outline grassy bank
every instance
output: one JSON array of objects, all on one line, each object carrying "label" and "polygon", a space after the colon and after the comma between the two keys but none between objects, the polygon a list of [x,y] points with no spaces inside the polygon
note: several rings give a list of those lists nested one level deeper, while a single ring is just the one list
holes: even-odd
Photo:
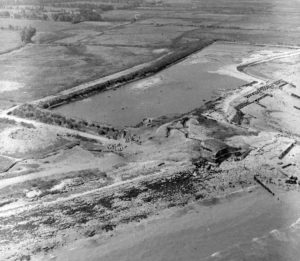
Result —
[{"label": "grassy bank", "polygon": [[12,112],[11,114],[18,117],[30,119],[39,121],[43,123],[50,124],[71,129],[80,131],[87,132],[99,135],[103,135],[109,138],[116,139],[123,135],[125,138],[127,134],[126,130],[120,130],[110,126],[101,125],[97,123],[93,123],[83,120],[77,120],[72,118],[68,118],[59,114],[51,112],[51,111],[39,108],[31,104],[23,104]]},{"label": "grassy bank", "polygon": [[59,95],[45,99],[39,103],[39,107],[46,109],[50,109],[78,100],[86,98],[99,92],[107,90],[112,88],[116,88],[121,86],[129,82],[137,80],[146,77],[148,77],[180,61],[190,55],[200,50],[213,43],[215,41],[209,40],[200,40],[200,41],[187,45],[182,46],[176,49],[169,54],[148,64],[141,68],[139,68],[135,71],[130,71],[129,73],[122,75],[118,75],[116,78],[105,81],[99,84],[90,85],[85,88],[71,92],[67,94],[63,95]]}]

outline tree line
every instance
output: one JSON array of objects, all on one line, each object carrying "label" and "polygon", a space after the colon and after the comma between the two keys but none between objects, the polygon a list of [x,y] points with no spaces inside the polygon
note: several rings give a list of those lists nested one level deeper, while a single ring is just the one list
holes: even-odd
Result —
[{"label": "tree line", "polygon": [[11,17],[15,19],[41,20],[51,20],[61,22],[68,22],[77,23],[85,21],[102,21],[102,18],[101,14],[103,10],[101,9],[97,9],[97,10],[89,8],[84,8],[86,9],[80,9],[77,11],[68,11],[52,12],[49,14],[39,9],[21,9],[23,10],[17,12],[13,11],[11,12],[7,10],[3,11],[0,11],[0,17],[8,18]]}]

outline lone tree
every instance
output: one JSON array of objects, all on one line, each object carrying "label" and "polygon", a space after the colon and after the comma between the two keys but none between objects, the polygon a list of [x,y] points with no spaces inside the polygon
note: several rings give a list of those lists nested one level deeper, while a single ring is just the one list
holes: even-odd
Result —
[{"label": "lone tree", "polygon": [[30,43],[32,38],[36,33],[36,28],[30,26],[28,27],[24,27],[21,32],[20,35],[21,33],[21,41],[24,43]]}]

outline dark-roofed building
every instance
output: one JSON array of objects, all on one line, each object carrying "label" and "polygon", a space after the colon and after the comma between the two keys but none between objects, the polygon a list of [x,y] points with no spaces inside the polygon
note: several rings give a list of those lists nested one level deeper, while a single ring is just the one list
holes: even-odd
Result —
[{"label": "dark-roofed building", "polygon": [[215,163],[219,163],[230,156],[234,149],[235,148],[233,148],[229,146],[225,143],[220,140],[216,139],[208,139],[201,142],[201,146],[203,150],[203,155],[206,159]]}]

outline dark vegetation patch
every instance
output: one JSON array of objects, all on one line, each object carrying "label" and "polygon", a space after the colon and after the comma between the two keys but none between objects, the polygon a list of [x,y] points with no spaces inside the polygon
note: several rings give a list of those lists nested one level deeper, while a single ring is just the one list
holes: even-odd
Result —
[{"label": "dark vegetation patch", "polygon": [[[13,229],[2,235],[3,239],[9,238],[17,242],[21,242],[25,234],[30,237],[40,238],[45,242],[49,239],[53,239],[55,235],[63,234],[66,229],[75,229],[80,235],[88,237],[98,233],[110,231],[120,224],[132,222],[138,222],[144,219],[162,209],[179,206],[183,206],[192,200],[202,200],[216,197],[220,192],[220,187],[222,184],[223,190],[236,189],[239,183],[235,182],[236,186],[229,185],[235,178],[230,179],[230,175],[222,173],[217,167],[213,167],[207,168],[206,162],[195,161],[195,169],[192,171],[186,171],[132,184],[127,184],[101,192],[88,195],[68,201],[55,204],[51,206],[37,208],[33,210],[24,212],[20,215],[12,217],[4,217],[0,218],[1,224],[10,224],[24,220],[28,221],[33,220],[37,220],[35,224],[35,230],[29,230],[25,232],[26,226],[22,226],[20,230],[14,234]],[[240,180],[242,186],[249,186],[253,181],[244,176],[245,180]],[[51,235],[43,233],[44,229],[51,225]],[[42,183],[41,186],[48,188],[51,185]],[[97,222],[98,225],[90,225],[90,221],[94,224]],[[38,245],[33,247],[37,249]]]},{"label": "dark vegetation patch", "polygon": [[113,224],[108,222],[107,224],[106,222],[106,224],[102,226],[102,229],[106,232],[108,232],[114,230],[116,226],[116,224]]},{"label": "dark vegetation patch", "polygon": [[131,200],[134,198],[135,198],[145,189],[143,188],[137,188],[133,187],[128,190],[124,191],[122,195],[119,196],[119,199],[122,200],[130,201]]},{"label": "dark vegetation patch", "polygon": [[40,178],[32,181],[27,182],[28,186],[30,187],[44,191],[45,190],[51,189],[51,188],[59,183],[59,181],[55,179],[49,180]]},{"label": "dark vegetation patch", "polygon": [[13,111],[12,114],[19,117],[31,119],[40,121],[47,124],[51,124],[55,125],[85,132],[92,132],[100,135],[104,135],[110,138],[117,139],[123,132],[113,127],[102,125],[98,123],[92,122],[88,122],[84,120],[79,120],[71,118],[68,118],[62,115],[52,112],[48,110],[38,108],[31,104],[24,104]]},{"label": "dark vegetation patch", "polygon": [[113,203],[113,197],[102,197],[104,198],[99,199],[96,204],[99,205],[100,205],[108,209],[112,209]]},{"label": "dark vegetation patch", "polygon": [[119,221],[122,223],[138,222],[139,222],[139,221],[148,217],[148,214],[146,213],[142,213],[140,214],[132,215],[132,216],[124,218]]},{"label": "dark vegetation patch", "polygon": [[0,118],[0,131],[1,131],[9,127],[12,127],[17,125],[17,122],[14,120],[12,120],[4,118]]},{"label": "dark vegetation patch", "polygon": [[167,198],[172,195],[177,193],[184,194],[193,194],[194,190],[193,183],[190,172],[185,172],[187,173],[180,173],[171,177],[171,178],[164,179],[158,182],[148,182],[142,185],[146,186],[145,187],[147,191],[151,191],[151,193],[154,197],[151,199],[162,197],[162,196]]}]

